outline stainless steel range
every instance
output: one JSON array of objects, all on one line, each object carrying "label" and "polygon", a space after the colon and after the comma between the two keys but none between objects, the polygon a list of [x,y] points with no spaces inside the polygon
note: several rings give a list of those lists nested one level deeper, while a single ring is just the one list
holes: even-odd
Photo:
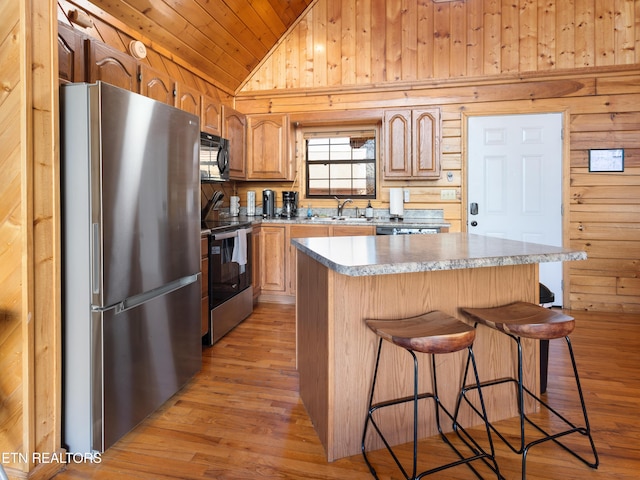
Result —
[{"label": "stainless steel range", "polygon": [[220,220],[203,222],[203,227],[211,230],[209,241],[209,293],[210,325],[209,332],[205,339],[205,343],[212,345],[220,339],[250,315],[253,309],[252,268],[252,230],[250,222]]}]

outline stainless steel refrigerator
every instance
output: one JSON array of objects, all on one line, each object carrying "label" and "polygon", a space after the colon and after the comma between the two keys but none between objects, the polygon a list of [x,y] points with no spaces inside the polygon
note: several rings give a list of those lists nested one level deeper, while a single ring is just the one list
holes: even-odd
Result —
[{"label": "stainless steel refrigerator", "polygon": [[199,118],[178,109],[110,85],[99,82],[95,84],[72,84],[61,87],[61,129],[63,241],[63,443],[72,453],[103,452],[185,385],[201,367],[200,302],[200,195],[199,172]]}]

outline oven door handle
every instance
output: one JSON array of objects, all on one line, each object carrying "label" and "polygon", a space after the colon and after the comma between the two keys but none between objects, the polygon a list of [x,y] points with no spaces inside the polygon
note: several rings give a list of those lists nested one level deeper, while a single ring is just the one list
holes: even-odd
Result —
[{"label": "oven door handle", "polygon": [[226,232],[212,235],[213,239],[214,240],[222,240],[232,238],[237,236],[237,235],[236,231],[232,231],[230,232]]},{"label": "oven door handle", "polygon": [[[212,234],[213,240],[222,240],[236,237],[237,235],[237,231],[239,230],[232,230],[234,231],[220,233],[218,234]],[[247,234],[252,233],[252,227],[249,227],[245,229]]]}]

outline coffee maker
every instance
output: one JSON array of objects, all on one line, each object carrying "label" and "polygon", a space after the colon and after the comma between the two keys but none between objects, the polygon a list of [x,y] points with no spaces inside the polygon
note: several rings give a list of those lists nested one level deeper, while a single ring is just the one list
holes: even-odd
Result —
[{"label": "coffee maker", "polygon": [[282,191],[282,206],[281,217],[289,218],[296,217],[298,212],[298,192],[294,191]]},{"label": "coffee maker", "polygon": [[263,213],[263,217],[270,218],[275,217],[275,206],[276,198],[275,191],[271,190],[263,190],[263,201],[262,205]]}]

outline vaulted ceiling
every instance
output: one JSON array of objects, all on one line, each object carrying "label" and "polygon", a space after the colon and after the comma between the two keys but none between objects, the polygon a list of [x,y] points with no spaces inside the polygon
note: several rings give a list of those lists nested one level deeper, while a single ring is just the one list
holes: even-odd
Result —
[{"label": "vaulted ceiling", "polygon": [[209,76],[232,93],[244,82],[253,70],[308,7],[317,0],[101,0],[88,0],[93,4],[162,47],[170,53],[184,60]]}]

